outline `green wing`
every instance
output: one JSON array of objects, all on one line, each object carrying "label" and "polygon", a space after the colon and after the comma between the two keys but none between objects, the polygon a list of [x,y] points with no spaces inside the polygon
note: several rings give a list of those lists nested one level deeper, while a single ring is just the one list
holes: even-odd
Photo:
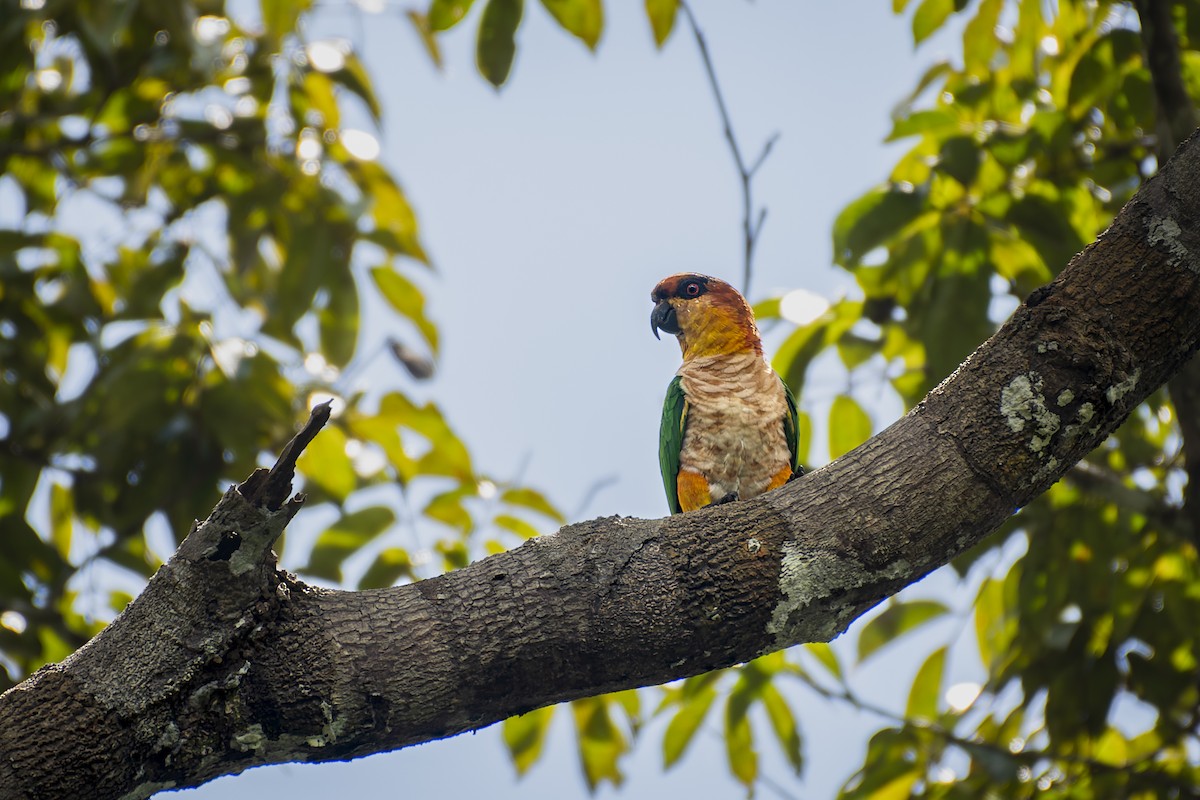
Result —
[{"label": "green wing", "polygon": [[804,473],[799,451],[799,414],[795,397],[786,383],[780,378],[785,393],[787,405],[787,412],[783,421],[786,441],[790,452],[793,475],[798,476]]},{"label": "green wing", "polygon": [[688,405],[681,386],[681,378],[676,376],[668,387],[661,421],[659,455],[661,472],[671,514],[682,513],[678,495],[677,480],[680,464],[680,455]]}]

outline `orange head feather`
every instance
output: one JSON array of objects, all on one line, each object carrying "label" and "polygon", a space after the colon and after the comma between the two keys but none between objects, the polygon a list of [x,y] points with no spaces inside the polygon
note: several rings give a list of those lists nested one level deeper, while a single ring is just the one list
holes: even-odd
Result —
[{"label": "orange head feather", "polygon": [[729,284],[719,279],[695,273],[680,273],[663,279],[654,288],[651,298],[655,305],[651,318],[652,329],[657,337],[659,330],[677,335],[685,361],[693,358],[751,351],[761,355],[762,345],[752,310],[740,293]]}]

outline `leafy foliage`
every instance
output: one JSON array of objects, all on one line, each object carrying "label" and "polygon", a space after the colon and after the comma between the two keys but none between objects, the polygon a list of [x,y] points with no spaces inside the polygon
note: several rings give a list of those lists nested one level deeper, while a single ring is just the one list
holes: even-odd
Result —
[{"label": "leafy foliage", "polygon": [[317,394],[338,396],[340,412],[300,461],[310,504],[329,504],[334,520],[299,559],[307,576],[366,587],[416,578],[429,555],[409,552],[413,525],[430,526],[444,569],[466,562],[469,539],[484,527],[494,532],[487,546],[501,548],[563,518],[532,488],[498,485],[475,471],[467,449],[437,408],[394,386],[369,395],[354,390],[349,378],[374,356],[361,352],[360,309],[367,294],[376,292],[395,313],[392,349],[432,361],[438,352],[438,331],[426,315],[417,276],[427,261],[409,201],[394,176],[353,144],[371,136],[342,122],[352,104],[377,121],[381,110],[370,79],[356,55],[331,42],[305,42],[298,25],[311,6],[304,0],[264,0],[249,20],[231,18],[221,1],[167,0],[140,4],[6,3],[0,31],[0,205],[18,212],[0,234],[0,402],[0,688],[79,647],[130,598],[92,590],[94,573],[149,577],[164,554],[151,545],[157,535],[178,542],[229,482],[242,479],[287,440]]}]

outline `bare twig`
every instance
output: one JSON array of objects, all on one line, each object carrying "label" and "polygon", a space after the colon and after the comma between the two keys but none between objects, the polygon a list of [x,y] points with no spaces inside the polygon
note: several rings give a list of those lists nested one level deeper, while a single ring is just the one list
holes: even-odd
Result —
[{"label": "bare twig", "polygon": [[717,80],[713,63],[708,49],[706,40],[688,3],[681,0],[679,7],[687,20],[696,40],[698,47],[721,118],[725,134],[741,181],[743,213],[744,259],[742,289],[744,294],[749,294],[755,248],[767,214],[765,207],[755,211],[752,195],[752,180],[768,156],[779,137],[778,133],[772,134],[764,144],[757,158],[748,167],[733,131],[731,119]]}]

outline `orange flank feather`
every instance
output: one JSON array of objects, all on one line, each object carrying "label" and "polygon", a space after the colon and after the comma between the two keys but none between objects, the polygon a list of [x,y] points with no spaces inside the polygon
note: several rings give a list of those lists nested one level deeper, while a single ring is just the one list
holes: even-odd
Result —
[{"label": "orange flank feather", "polygon": [[681,470],[678,475],[677,480],[678,498],[682,511],[687,512],[709,505],[712,501],[708,482],[703,476],[695,472]]}]

